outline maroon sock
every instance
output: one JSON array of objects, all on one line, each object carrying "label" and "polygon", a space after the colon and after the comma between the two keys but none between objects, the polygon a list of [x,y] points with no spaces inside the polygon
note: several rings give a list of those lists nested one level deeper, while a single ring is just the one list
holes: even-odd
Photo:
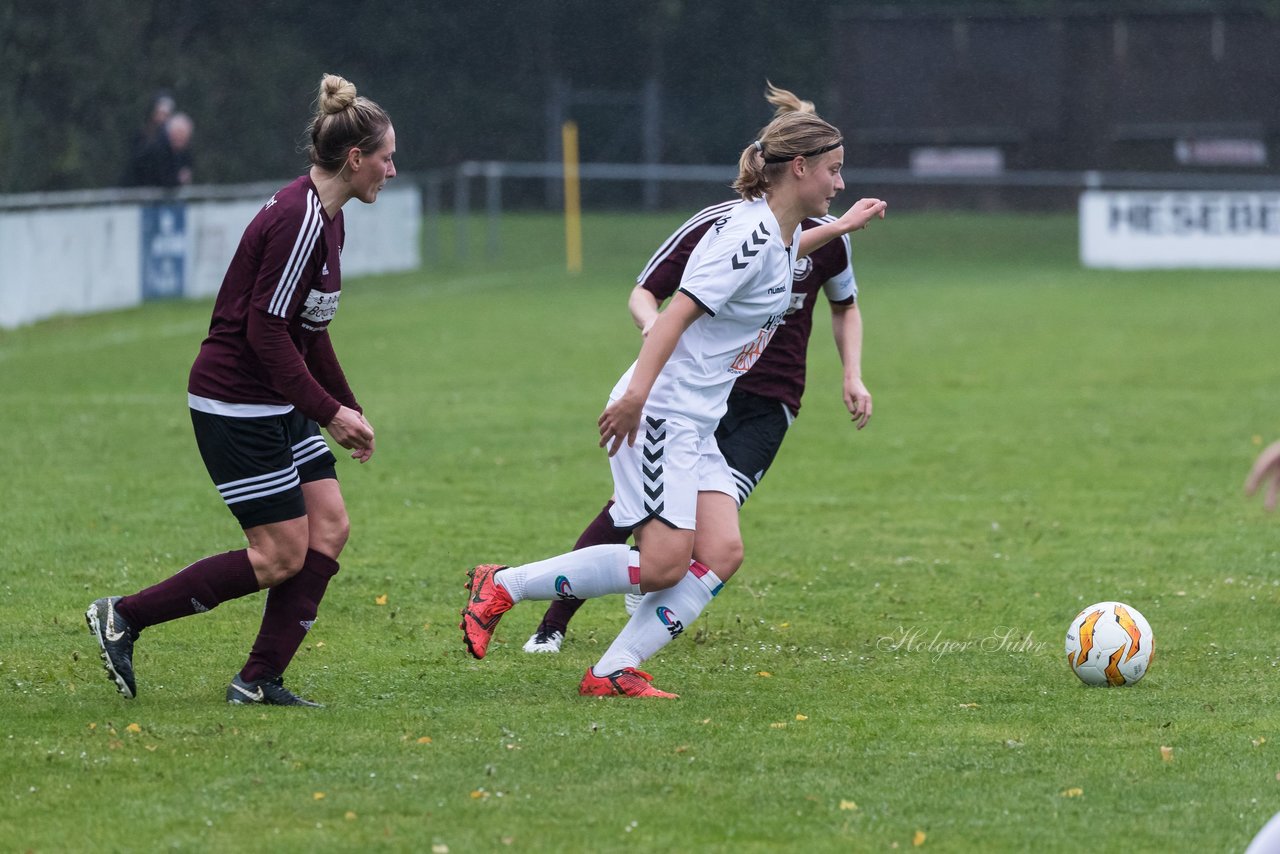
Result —
[{"label": "maroon sock", "polygon": [[319,606],[330,580],[340,569],[337,561],[315,550],[308,550],[303,567],[298,573],[269,591],[260,629],[248,659],[240,674],[245,682],[282,676],[316,618]]},{"label": "maroon sock", "polygon": [[[615,526],[609,511],[614,502],[610,500],[582,533],[574,546],[574,550],[602,544],[625,544],[632,533],[632,528],[619,528]],[[555,631],[565,635],[569,621],[586,600],[552,600],[537,631],[549,633]]]},{"label": "maroon sock", "polygon": [[115,607],[135,631],[175,619],[211,610],[223,602],[257,592],[259,585],[245,548],[205,558],[192,564],[164,581],[122,599]]}]

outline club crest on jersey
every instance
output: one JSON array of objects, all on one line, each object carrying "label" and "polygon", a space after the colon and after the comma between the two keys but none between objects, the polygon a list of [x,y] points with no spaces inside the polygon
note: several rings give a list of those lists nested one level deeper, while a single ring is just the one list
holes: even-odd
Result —
[{"label": "club crest on jersey", "polygon": [[666,628],[670,635],[673,639],[677,637],[683,632],[684,628],[682,622],[677,619],[675,614],[672,610],[665,606],[661,606],[656,609],[656,614],[659,620]]},{"label": "club crest on jersey", "polygon": [[799,282],[807,278],[811,273],[813,269],[813,263],[811,257],[805,256],[800,258],[793,264],[792,271],[792,277],[794,281]]},{"label": "club crest on jersey", "polygon": [[556,591],[557,598],[561,600],[572,600],[578,598],[573,595],[573,592],[570,583],[566,576],[560,575],[555,580],[554,586]]}]

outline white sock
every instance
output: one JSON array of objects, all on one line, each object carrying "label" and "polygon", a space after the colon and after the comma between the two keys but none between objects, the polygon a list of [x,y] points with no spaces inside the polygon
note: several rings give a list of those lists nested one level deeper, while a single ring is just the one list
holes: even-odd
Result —
[{"label": "white sock", "polygon": [[692,561],[689,573],[672,587],[646,594],[626,625],[591,671],[598,676],[610,674],[627,667],[637,667],[690,626],[697,618],[723,585],[715,574],[698,562]]},{"label": "white sock", "polygon": [[604,544],[584,548],[541,561],[501,570],[495,575],[495,582],[505,588],[516,603],[523,600],[586,599],[608,594],[639,592],[639,554],[628,545]]}]

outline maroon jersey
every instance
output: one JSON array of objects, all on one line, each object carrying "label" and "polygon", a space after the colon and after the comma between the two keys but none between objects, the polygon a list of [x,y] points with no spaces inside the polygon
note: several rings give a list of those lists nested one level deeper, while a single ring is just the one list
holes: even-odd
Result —
[{"label": "maroon jersey", "polygon": [[342,211],[331,219],[322,208],[316,187],[305,174],[274,194],[246,228],[215,300],[210,329],[190,372],[188,394],[206,400],[201,409],[220,403],[294,407],[322,425],[327,425],[341,405],[359,409],[334,353],[327,329],[337,310],[341,288],[340,256],[345,233]]},{"label": "maroon jersey", "polygon": [[[824,290],[830,303],[848,306],[856,301],[857,293],[847,237],[829,242],[808,256],[798,259],[793,266],[792,301],[785,319],[754,366],[736,380],[735,388],[780,401],[794,413],[798,412],[805,385],[807,347],[812,329],[813,313],[819,290]],[[660,303],[669,298],[678,288],[691,252],[705,232],[737,202],[731,201],[707,207],[685,222],[658,250],[638,277],[637,283],[655,296]],[[833,221],[833,217],[806,219],[801,225],[805,229]]]}]

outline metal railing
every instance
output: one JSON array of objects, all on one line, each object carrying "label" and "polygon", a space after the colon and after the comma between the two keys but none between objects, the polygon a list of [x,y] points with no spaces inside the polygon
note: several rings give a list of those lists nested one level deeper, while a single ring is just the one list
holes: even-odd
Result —
[{"label": "metal railing", "polygon": [[[1280,174],[1237,173],[1037,170],[1004,171],[990,175],[920,173],[909,169],[845,168],[842,173],[846,185],[876,187],[972,187],[1070,190],[1191,191],[1280,192]],[[429,257],[438,257],[438,224],[445,184],[452,183],[458,260],[466,260],[470,243],[470,222],[473,211],[472,190],[475,179],[483,179],[483,207],[486,223],[485,251],[494,256],[502,250],[500,225],[503,208],[503,181],[515,179],[540,179],[550,182],[564,180],[563,164],[554,162],[466,161],[449,171],[441,170],[422,176]],[[627,181],[644,183],[708,183],[727,188],[737,176],[736,167],[703,165],[586,163],[578,166],[581,181]]]}]

